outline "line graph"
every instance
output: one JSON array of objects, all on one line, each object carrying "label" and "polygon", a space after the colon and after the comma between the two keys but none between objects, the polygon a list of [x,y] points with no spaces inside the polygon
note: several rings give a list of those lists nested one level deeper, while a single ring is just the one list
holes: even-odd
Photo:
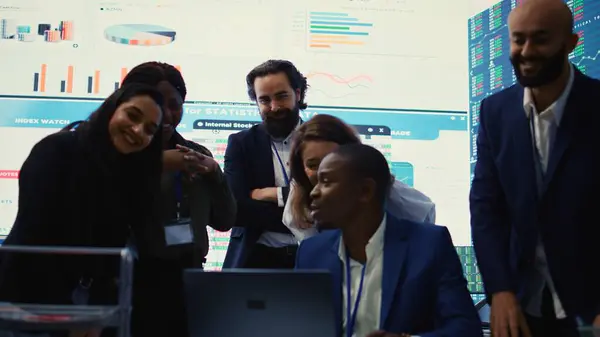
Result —
[{"label": "line graph", "polygon": [[[479,37],[478,36],[478,40],[468,43],[470,47],[481,44],[485,42],[489,39],[490,36],[495,35],[496,35],[504,29],[505,29],[509,28],[508,27],[507,23],[501,26]],[[508,30],[505,31],[508,32]]]},{"label": "line graph", "polygon": [[318,79],[321,78],[327,79],[334,83],[348,86],[349,88],[368,87],[368,86],[362,83],[365,82],[373,83],[373,77],[366,75],[359,75],[347,78],[344,78],[338,75],[325,72],[312,72],[307,75],[307,78],[311,79],[312,78]]},{"label": "line graph", "polygon": [[371,86],[374,82],[373,76],[363,74],[348,76],[343,76],[333,73],[318,71],[307,73],[306,77],[309,79],[310,90],[315,93],[330,99],[341,99],[349,96],[364,95],[369,91]]},{"label": "line graph", "polygon": [[598,50],[595,54],[594,56],[583,56],[578,59],[580,60],[574,61],[571,62],[578,67],[582,65],[582,63],[587,62],[585,61],[593,62],[597,61],[600,56],[600,50]]},{"label": "line graph", "polygon": [[391,170],[397,180],[398,180],[409,186],[414,187],[414,167],[411,163],[407,162],[391,162]]}]

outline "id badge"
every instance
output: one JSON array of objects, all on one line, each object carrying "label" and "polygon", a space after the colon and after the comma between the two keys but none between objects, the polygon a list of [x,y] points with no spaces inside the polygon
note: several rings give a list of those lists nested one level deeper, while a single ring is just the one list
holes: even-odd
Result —
[{"label": "id badge", "polygon": [[170,246],[194,243],[193,242],[193,234],[191,226],[191,219],[181,219],[176,222],[169,224],[164,227],[166,245]]}]

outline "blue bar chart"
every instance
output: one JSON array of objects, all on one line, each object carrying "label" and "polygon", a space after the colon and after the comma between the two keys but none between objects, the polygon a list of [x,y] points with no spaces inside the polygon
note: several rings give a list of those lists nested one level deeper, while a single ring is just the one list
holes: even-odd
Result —
[{"label": "blue bar chart", "polygon": [[310,12],[308,18],[309,22],[308,29],[309,36],[307,41],[309,49],[325,49],[325,50],[338,48],[362,48],[367,42],[374,23],[362,22],[359,18],[351,17],[348,13],[332,12]]}]

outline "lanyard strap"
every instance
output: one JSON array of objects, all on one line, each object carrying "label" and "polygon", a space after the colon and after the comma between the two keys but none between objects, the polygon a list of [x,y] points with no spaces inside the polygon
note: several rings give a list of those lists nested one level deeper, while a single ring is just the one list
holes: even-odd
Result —
[{"label": "lanyard strap", "polygon": [[174,186],[176,205],[176,215],[177,219],[179,219],[181,215],[181,205],[183,197],[182,173],[178,171],[175,175],[174,182]]},{"label": "lanyard strap", "polygon": [[289,186],[290,181],[289,180],[286,169],[286,166],[284,165],[282,160],[276,147],[274,143],[272,141],[272,146],[277,158],[281,168],[285,184],[285,186]]},{"label": "lanyard strap", "polygon": [[365,274],[366,267],[366,263],[362,266],[361,275],[359,286],[354,305],[353,312],[351,309],[352,304],[351,295],[352,286],[351,273],[351,269],[349,252],[346,249],[346,283],[347,293],[346,310],[347,314],[346,318],[347,322],[346,327],[346,337],[352,337],[354,332],[355,323],[356,323],[358,309],[361,298],[362,293]]}]

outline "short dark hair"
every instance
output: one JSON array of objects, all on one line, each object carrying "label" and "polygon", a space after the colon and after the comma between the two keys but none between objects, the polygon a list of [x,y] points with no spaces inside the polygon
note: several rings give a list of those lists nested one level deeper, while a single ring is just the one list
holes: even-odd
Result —
[{"label": "short dark hair", "polygon": [[338,145],[361,143],[359,135],[352,127],[345,123],[340,119],[331,115],[323,114],[318,114],[302,124],[294,133],[290,155],[290,176],[296,186],[293,190],[292,211],[294,219],[298,222],[309,222],[309,206],[311,202],[310,193],[313,187],[304,169],[303,155],[302,154],[305,142],[312,141],[324,141],[337,143]]},{"label": "short dark hair", "polygon": [[172,85],[179,93],[184,101],[188,92],[181,72],[175,67],[166,63],[153,61],[140,64],[133,68],[126,76],[123,80],[122,85],[125,85],[133,83],[139,83],[152,86],[156,86],[161,82],[165,81]]},{"label": "short dark hair", "polygon": [[384,204],[388,196],[392,184],[393,178],[389,168],[388,162],[382,153],[373,147],[365,144],[346,144],[337,148],[333,153],[345,159],[348,165],[347,169],[359,179],[373,179],[376,184],[376,196],[379,202]]},{"label": "short dark hair", "polygon": [[257,100],[254,84],[256,78],[280,73],[284,73],[287,77],[292,89],[300,91],[299,104],[300,111],[306,109],[307,105],[304,100],[308,86],[306,77],[300,72],[298,70],[292,62],[285,60],[268,60],[251,70],[246,77],[247,91],[250,99],[253,101]]}]

